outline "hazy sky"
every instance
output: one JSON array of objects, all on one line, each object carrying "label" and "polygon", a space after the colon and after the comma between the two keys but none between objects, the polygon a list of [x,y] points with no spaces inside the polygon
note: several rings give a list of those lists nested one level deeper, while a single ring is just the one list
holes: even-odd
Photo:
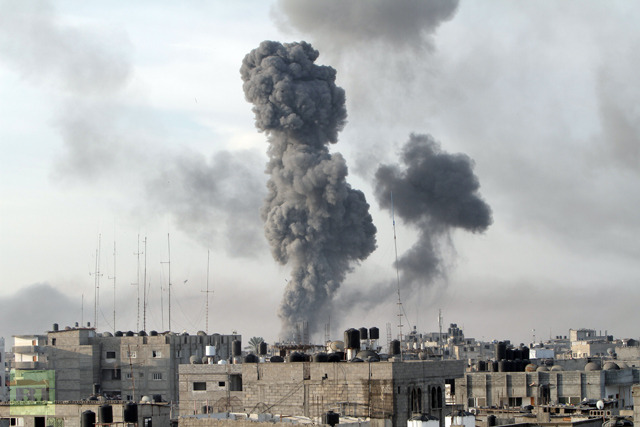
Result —
[{"label": "hazy sky", "polygon": [[[639,337],[640,316],[640,85],[636,84],[640,61],[640,4],[624,1],[423,2],[403,1],[196,1],[168,2],[0,1],[0,336],[45,332],[54,324],[95,323],[96,253],[100,236],[98,331],[114,330],[114,275],[117,330],[168,330],[169,268],[171,281],[171,330],[194,332],[206,329],[207,262],[209,254],[209,332],[262,336],[270,343],[279,338],[281,324],[277,312],[292,269],[273,260],[259,212],[266,194],[267,135],[257,130],[251,104],[245,100],[239,71],[244,57],[266,39],[286,43],[307,40],[320,54],[314,63],[335,68],[337,85],[345,91],[347,122],[329,151],[341,154],[348,169],[347,183],[364,193],[376,230],[376,250],[350,272],[321,316],[331,327],[331,338],[340,340],[346,328],[378,326],[386,342],[387,323],[397,335],[397,289],[392,218],[376,175],[381,166],[411,176],[406,144],[418,139],[432,141],[443,159],[466,159],[464,169],[475,195],[490,208],[491,218],[479,228],[437,227],[430,218],[416,221],[396,211],[397,253],[419,263],[426,232],[437,269],[423,276],[401,270],[400,290],[408,324],[422,332],[437,331],[437,311],[441,308],[445,324],[457,323],[469,337],[522,341],[568,334],[568,328],[592,328],[621,337]],[[143,303],[145,258],[149,307],[138,316],[137,290]]]}]

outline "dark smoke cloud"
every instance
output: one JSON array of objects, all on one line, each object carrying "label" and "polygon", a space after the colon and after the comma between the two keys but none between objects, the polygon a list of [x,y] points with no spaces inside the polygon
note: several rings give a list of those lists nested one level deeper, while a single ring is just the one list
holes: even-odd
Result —
[{"label": "dark smoke cloud", "polygon": [[444,274],[439,246],[442,239],[448,239],[450,230],[460,228],[473,232],[483,232],[492,222],[491,208],[478,196],[479,182],[473,171],[473,161],[465,154],[449,154],[442,151],[438,143],[429,135],[412,135],[402,151],[403,170],[398,166],[383,165],[378,168],[375,177],[376,197],[382,208],[391,209],[393,200],[393,209],[400,219],[418,229],[418,238],[413,247],[398,260],[398,267],[402,273],[403,283],[412,286],[431,282],[436,276]]},{"label": "dark smoke cloud", "polygon": [[331,0],[319,2],[314,0],[279,0],[279,9],[285,16],[279,17],[281,26],[290,26],[310,36],[321,45],[333,48],[342,49],[381,41],[396,48],[410,47],[419,48],[431,45],[430,37],[441,23],[451,19],[455,14],[458,4],[457,0],[418,1],[410,0],[399,0],[391,2],[383,0]]},{"label": "dark smoke cloud", "polygon": [[257,127],[268,135],[269,142],[267,171],[269,175],[268,192],[262,211],[262,217],[265,222],[265,233],[275,259],[282,264],[289,264],[292,268],[291,280],[287,284],[279,312],[285,333],[291,333],[299,321],[308,321],[311,330],[317,330],[326,306],[355,262],[365,259],[375,248],[375,227],[368,211],[369,207],[362,192],[351,188],[346,181],[347,165],[341,154],[329,154],[328,144],[337,142],[337,134],[346,123],[345,92],[335,85],[336,70],[326,66],[314,65],[319,53],[306,42],[288,44],[266,41],[245,57],[240,71],[246,99],[253,104]]}]

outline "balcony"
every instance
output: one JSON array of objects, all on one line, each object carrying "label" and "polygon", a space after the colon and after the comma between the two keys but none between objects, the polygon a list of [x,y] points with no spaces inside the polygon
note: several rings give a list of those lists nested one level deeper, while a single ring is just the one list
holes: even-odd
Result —
[{"label": "balcony", "polygon": [[13,349],[13,353],[18,354],[43,354],[45,350],[45,348],[44,347],[31,345],[32,346],[14,346]]},{"label": "balcony", "polygon": [[37,362],[31,361],[26,361],[22,362],[14,362],[13,365],[15,369],[24,370],[42,370],[47,369],[47,364],[46,362],[38,361]]}]

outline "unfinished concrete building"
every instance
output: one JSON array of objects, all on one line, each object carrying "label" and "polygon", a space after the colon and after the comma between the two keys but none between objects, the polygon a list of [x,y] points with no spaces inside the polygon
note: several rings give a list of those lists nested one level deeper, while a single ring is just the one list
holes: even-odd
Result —
[{"label": "unfinished concrete building", "polygon": [[633,402],[631,392],[633,385],[640,383],[640,370],[632,368],[621,369],[605,364],[603,371],[595,362],[586,364],[584,371],[565,371],[556,366],[549,369],[542,367],[533,372],[466,372],[464,377],[456,380],[456,404],[463,405],[466,409],[485,407],[520,407],[524,405],[540,405],[559,404],[578,405],[585,399],[590,400],[606,399],[614,402],[613,406],[620,409],[632,407]]},{"label": "unfinished concrete building", "polygon": [[[153,397],[157,401],[176,401],[178,396],[178,366],[204,358],[206,346],[215,347],[218,358],[230,358],[233,340],[241,341],[241,335],[206,335],[203,331],[196,335],[165,333],[119,333],[113,334],[106,332],[98,335],[93,328],[76,327],[59,330],[55,324],[53,330],[47,333],[46,338],[38,335],[37,345],[26,346],[29,336],[16,337],[16,369],[34,369],[55,371],[55,400],[80,400],[99,393],[110,399],[138,400],[143,396]],[[23,360],[37,354],[37,363]]]},{"label": "unfinished concrete building", "polygon": [[462,378],[465,365],[464,361],[390,361],[382,362],[333,362],[244,363],[240,365],[180,365],[180,416],[209,411],[218,412],[227,410],[261,414],[299,415],[317,419],[330,410],[344,415],[370,419],[373,425],[405,425],[414,414],[426,414],[440,418],[442,427],[446,413],[446,391],[456,378]]}]

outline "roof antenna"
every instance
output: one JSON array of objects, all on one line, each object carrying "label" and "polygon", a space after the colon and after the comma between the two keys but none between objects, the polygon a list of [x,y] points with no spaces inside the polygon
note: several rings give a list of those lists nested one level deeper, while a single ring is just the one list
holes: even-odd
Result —
[{"label": "roof antenna", "polygon": [[396,277],[397,281],[398,311],[398,315],[399,340],[401,345],[400,347],[401,349],[400,358],[402,361],[402,326],[403,328],[402,319],[404,311],[401,300],[400,290],[399,271],[397,249],[397,244],[395,222],[393,196],[391,192],[391,207],[392,215],[393,233],[394,243],[395,257]]}]

